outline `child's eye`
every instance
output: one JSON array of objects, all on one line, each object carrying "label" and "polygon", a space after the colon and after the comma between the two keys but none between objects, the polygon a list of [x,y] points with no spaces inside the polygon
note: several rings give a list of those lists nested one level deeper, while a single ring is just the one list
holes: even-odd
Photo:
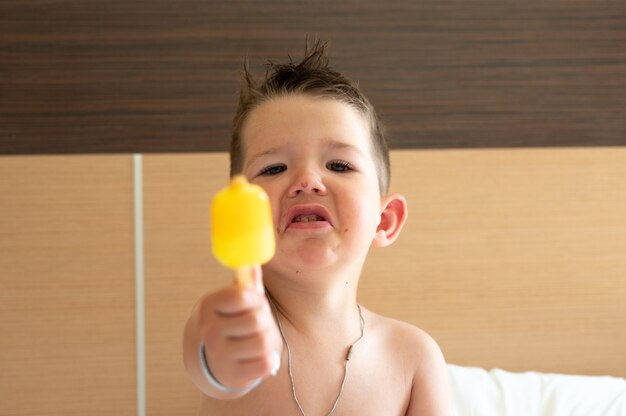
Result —
[{"label": "child's eye", "polygon": [[283,164],[274,164],[276,165],[271,165],[262,169],[260,173],[260,175],[266,175],[270,176],[272,175],[276,175],[285,171],[288,168]]},{"label": "child's eye", "polygon": [[328,162],[326,166],[329,170],[337,172],[347,172],[353,170],[353,167],[349,162],[341,160],[337,160],[329,162]]}]

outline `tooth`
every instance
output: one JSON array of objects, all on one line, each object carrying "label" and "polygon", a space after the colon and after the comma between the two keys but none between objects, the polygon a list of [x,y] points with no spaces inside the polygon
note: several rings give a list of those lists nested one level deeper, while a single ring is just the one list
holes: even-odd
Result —
[{"label": "tooth", "polygon": [[315,214],[310,214],[312,215],[301,215],[294,218],[293,222],[310,222],[319,221],[323,221],[325,220],[321,217]]}]

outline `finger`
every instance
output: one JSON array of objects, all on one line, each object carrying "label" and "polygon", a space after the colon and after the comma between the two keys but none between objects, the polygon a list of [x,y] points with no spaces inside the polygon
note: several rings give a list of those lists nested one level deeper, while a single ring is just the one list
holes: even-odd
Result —
[{"label": "finger", "polygon": [[274,323],[274,319],[266,302],[262,307],[251,310],[241,314],[227,316],[220,320],[220,324],[224,335],[228,338],[233,338],[235,339],[248,337],[268,331]]},{"label": "finger", "polygon": [[269,355],[273,352],[271,340],[267,330],[262,332],[245,338],[227,339],[223,345],[232,359],[239,361],[244,361],[254,360]]},{"label": "finger", "polygon": [[280,366],[280,355],[276,353],[272,353],[265,356],[259,357],[252,359],[237,362],[225,369],[219,375],[218,380],[226,385],[236,387],[246,387],[254,380],[276,374]]},{"label": "finger", "polygon": [[269,375],[275,376],[280,368],[281,366],[281,355],[276,350],[271,353],[252,360],[243,361],[239,363],[242,370],[251,373],[255,373],[259,377],[263,377]]},{"label": "finger", "polygon": [[243,289],[236,287],[229,287],[213,295],[208,302],[210,304],[211,310],[219,315],[225,316],[241,314],[254,309],[261,307],[265,302],[262,296],[259,295],[256,290],[248,289]]}]

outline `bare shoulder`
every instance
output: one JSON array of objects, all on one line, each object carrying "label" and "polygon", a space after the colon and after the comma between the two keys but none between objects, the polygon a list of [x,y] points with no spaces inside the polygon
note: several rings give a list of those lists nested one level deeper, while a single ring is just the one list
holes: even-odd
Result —
[{"label": "bare shoulder", "polygon": [[435,340],[425,331],[409,323],[391,318],[378,315],[372,312],[368,311],[371,315],[370,320],[372,324],[372,329],[381,336],[381,341],[385,343],[397,353],[406,355],[407,360],[414,363],[416,369],[421,366],[432,360],[438,361],[443,359],[443,355],[439,346]]},{"label": "bare shoulder", "polygon": [[453,406],[448,379],[446,363],[442,352],[436,341],[425,331],[408,323],[371,313],[372,332],[376,333],[382,346],[393,360],[402,364],[404,375],[409,382],[410,386],[406,415],[453,415]]}]

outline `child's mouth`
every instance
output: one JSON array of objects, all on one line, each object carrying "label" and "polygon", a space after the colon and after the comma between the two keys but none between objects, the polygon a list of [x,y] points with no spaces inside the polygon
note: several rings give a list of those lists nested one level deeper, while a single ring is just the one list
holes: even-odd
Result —
[{"label": "child's mouth", "polygon": [[281,228],[284,229],[292,228],[302,230],[322,230],[332,226],[331,216],[328,210],[321,204],[300,204],[290,207],[285,216],[286,217]]}]

